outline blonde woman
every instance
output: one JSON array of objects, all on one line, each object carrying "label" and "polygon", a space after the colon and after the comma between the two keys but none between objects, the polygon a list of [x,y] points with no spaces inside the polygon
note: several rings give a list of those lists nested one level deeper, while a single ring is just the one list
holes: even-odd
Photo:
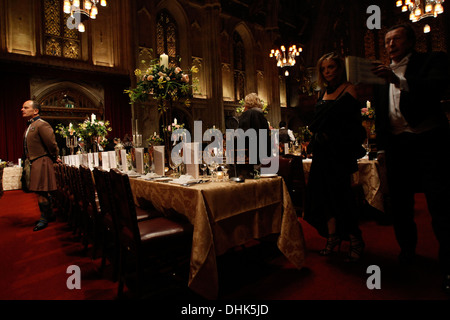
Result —
[{"label": "blonde woman", "polygon": [[[254,169],[254,165],[259,165],[260,163],[261,157],[270,157],[271,153],[270,131],[269,124],[263,113],[263,104],[256,93],[249,93],[244,100],[244,111],[239,118],[239,128],[245,132],[250,129],[255,130],[257,139],[254,142],[250,137],[246,142],[246,159],[247,157],[246,165],[242,165],[240,169],[243,169],[243,175],[247,175],[249,178],[253,173]],[[260,150],[259,140],[261,139],[262,135],[265,135],[267,140],[266,150]],[[249,152],[252,148],[256,148],[257,153],[256,154],[257,158],[255,162],[249,156]]]},{"label": "blonde woman", "polygon": [[358,212],[351,185],[351,174],[358,170],[357,159],[365,154],[362,146],[365,136],[365,131],[362,125],[360,110],[361,106],[357,99],[356,92],[354,85],[346,81],[344,62],[339,56],[332,52],[321,57],[318,61],[318,80],[322,90],[320,97],[316,105],[314,118],[309,127],[313,134],[311,145],[313,157],[308,181],[307,198],[304,219],[317,229],[320,235],[328,239],[325,247],[319,254],[326,256],[331,254],[335,248],[339,248],[342,240],[350,240],[350,249],[348,255],[348,261],[355,261],[359,259],[364,249],[364,244],[358,224]]}]

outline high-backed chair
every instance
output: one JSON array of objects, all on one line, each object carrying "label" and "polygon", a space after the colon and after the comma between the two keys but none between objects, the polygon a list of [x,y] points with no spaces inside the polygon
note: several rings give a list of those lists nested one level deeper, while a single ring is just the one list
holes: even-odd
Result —
[{"label": "high-backed chair", "polygon": [[92,233],[94,221],[89,210],[89,198],[87,188],[82,178],[80,167],[72,166],[71,165],[70,169],[72,173],[71,180],[72,178],[74,196],[75,200],[75,204],[77,211],[76,229],[81,237],[81,241],[84,246],[85,253],[87,253],[88,248],[89,244],[93,243]]},{"label": "high-backed chair", "polygon": [[100,211],[101,209],[99,205],[97,195],[91,170],[87,167],[81,164],[79,168],[80,172],[81,181],[83,185],[84,193],[85,198],[83,203],[84,207],[85,215],[85,222],[86,224],[85,229],[86,234],[85,236],[86,240],[93,244],[92,258],[95,259],[96,257],[98,246],[100,239],[101,229],[101,216]]},{"label": "high-backed chair", "polygon": [[79,173],[77,167],[66,165],[63,167],[65,179],[68,187],[67,190],[67,196],[69,200],[70,205],[70,209],[68,218],[68,222],[73,231],[73,234],[77,234],[77,233],[81,235],[82,231],[82,223],[83,197],[81,184],[79,181]]},{"label": "high-backed chair", "polygon": [[279,174],[283,176],[284,180],[291,196],[293,204],[296,209],[298,215],[301,216],[303,212],[305,202],[306,190],[306,181],[302,161],[302,157],[291,154],[287,154],[280,156],[280,165]]},{"label": "high-backed chair", "polygon": [[[130,184],[129,177],[116,169],[110,169],[112,189],[112,193],[114,201],[113,214],[115,213],[118,222],[120,247],[119,296],[122,295],[125,278],[129,271],[134,269],[136,276],[136,289],[134,292],[139,296],[142,294],[145,280],[144,273],[146,265],[156,270],[159,262],[164,261],[168,259],[170,268],[170,261],[179,261],[179,255],[185,255],[190,256],[190,252],[193,227],[187,220],[181,220],[161,216],[137,222],[136,208]],[[135,267],[131,269],[126,268],[128,264]]]},{"label": "high-backed chair", "polygon": [[116,281],[118,278],[119,262],[119,229],[118,224],[112,211],[114,206],[113,199],[111,181],[109,172],[105,171],[98,167],[95,167],[93,171],[94,178],[100,210],[98,222],[101,235],[101,251],[102,255],[101,270],[104,270],[107,260],[109,260],[113,268],[113,277]]}]

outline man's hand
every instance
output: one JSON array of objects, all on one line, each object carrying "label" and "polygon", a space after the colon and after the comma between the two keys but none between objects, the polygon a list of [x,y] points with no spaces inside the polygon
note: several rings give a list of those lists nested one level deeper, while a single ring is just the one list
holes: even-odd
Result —
[{"label": "man's hand", "polygon": [[400,84],[400,80],[396,74],[394,73],[390,67],[382,64],[374,64],[374,67],[370,70],[376,75],[384,79],[389,83],[393,83],[397,88]]},{"label": "man's hand", "polygon": [[381,167],[385,167],[386,161],[385,157],[385,153],[383,152],[377,154],[377,160],[379,164]]}]

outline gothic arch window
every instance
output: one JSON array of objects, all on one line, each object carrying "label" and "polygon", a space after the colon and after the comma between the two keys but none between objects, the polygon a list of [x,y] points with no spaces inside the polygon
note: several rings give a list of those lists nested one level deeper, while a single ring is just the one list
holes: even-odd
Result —
[{"label": "gothic arch window", "polygon": [[244,44],[240,35],[236,32],[234,32],[233,37],[233,51],[234,73],[234,89],[235,97],[236,101],[238,101],[245,98],[245,80],[246,76],[245,71],[245,51]]},{"label": "gothic arch window", "polygon": [[169,65],[173,66],[177,65],[177,58],[179,55],[179,46],[178,27],[175,20],[173,18],[166,10],[164,10],[157,14],[156,34],[157,38],[156,49],[158,56],[164,53],[169,56]]},{"label": "gothic arch window", "polygon": [[76,28],[69,29],[67,25],[67,20],[69,16],[63,12],[63,0],[42,0],[43,10],[42,24],[43,40],[43,54],[51,56],[68,58],[73,59],[81,59],[81,47],[80,34]]}]

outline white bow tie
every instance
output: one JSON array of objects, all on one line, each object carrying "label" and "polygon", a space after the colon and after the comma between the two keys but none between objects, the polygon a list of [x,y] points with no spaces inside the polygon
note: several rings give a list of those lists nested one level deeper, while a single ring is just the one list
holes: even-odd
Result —
[{"label": "white bow tie", "polygon": [[407,56],[403,58],[400,62],[397,63],[393,62],[390,64],[390,68],[393,70],[395,70],[408,64],[410,56],[411,55],[407,55]]}]

